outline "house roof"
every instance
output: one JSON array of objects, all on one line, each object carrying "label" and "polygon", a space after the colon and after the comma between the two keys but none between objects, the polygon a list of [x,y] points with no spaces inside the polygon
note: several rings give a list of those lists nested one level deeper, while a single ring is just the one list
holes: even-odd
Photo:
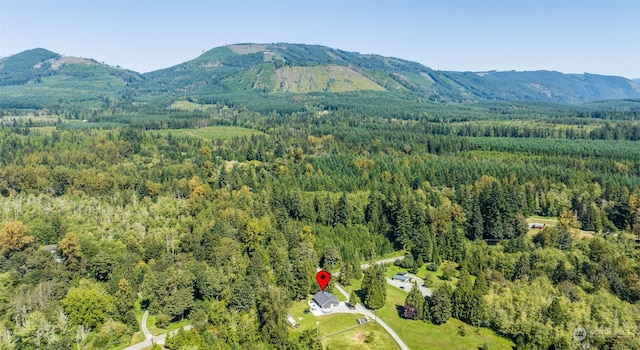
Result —
[{"label": "house roof", "polygon": [[405,281],[410,281],[412,278],[409,276],[399,274],[395,274],[392,279],[396,280]]},{"label": "house roof", "polygon": [[322,308],[327,308],[340,305],[336,297],[332,293],[320,291],[313,296],[313,300]]}]

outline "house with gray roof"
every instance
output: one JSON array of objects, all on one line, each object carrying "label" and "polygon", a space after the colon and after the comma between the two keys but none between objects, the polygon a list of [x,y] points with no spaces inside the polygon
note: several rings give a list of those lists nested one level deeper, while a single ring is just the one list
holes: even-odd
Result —
[{"label": "house with gray roof", "polygon": [[313,301],[321,308],[324,313],[330,313],[332,310],[332,308],[339,305],[337,298],[332,293],[320,291],[313,296]]},{"label": "house with gray roof", "polygon": [[407,273],[398,273],[392,277],[392,280],[403,282],[407,283],[412,282],[412,277],[407,275],[405,274]]}]

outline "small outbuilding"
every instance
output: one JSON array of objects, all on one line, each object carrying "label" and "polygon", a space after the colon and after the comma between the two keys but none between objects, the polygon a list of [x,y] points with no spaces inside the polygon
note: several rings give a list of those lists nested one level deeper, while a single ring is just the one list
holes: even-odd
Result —
[{"label": "small outbuilding", "polygon": [[293,328],[297,328],[299,325],[295,320],[293,316],[290,314],[287,315],[287,320],[291,325]]},{"label": "small outbuilding", "polygon": [[545,224],[539,223],[530,223],[529,226],[529,228],[536,229],[543,229],[545,228]]},{"label": "small outbuilding", "polygon": [[313,301],[321,308],[324,313],[330,313],[332,310],[332,308],[339,305],[339,301],[337,299],[332,293],[320,291],[313,296]]}]

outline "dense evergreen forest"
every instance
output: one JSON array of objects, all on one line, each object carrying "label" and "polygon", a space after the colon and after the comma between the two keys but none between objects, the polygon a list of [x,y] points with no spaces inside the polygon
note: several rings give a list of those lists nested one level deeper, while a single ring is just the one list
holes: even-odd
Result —
[{"label": "dense evergreen forest", "polygon": [[[459,279],[455,287],[441,286],[427,299],[411,291],[403,308],[405,321],[444,324],[453,316],[472,327],[487,328],[512,341],[518,349],[573,349],[583,345],[573,334],[577,326],[588,330],[588,345],[595,349],[640,349],[640,249],[640,111],[633,100],[617,104],[568,107],[530,103],[498,103],[424,109],[409,102],[404,110],[385,101],[339,104],[357,97],[346,94],[332,105],[321,96],[310,97],[319,108],[289,103],[287,96],[263,102],[258,95],[243,107],[234,96],[222,96],[189,111],[148,104],[129,108],[105,101],[103,108],[2,109],[0,140],[0,349],[119,349],[136,342],[141,310],[149,309],[158,328],[190,324],[195,328],[166,340],[167,349],[320,349],[322,343],[316,331],[293,332],[286,319],[289,306],[319,291],[314,278],[318,266],[340,274],[340,285],[363,280],[357,298],[373,310],[385,305],[384,266],[361,271],[360,264],[395,254],[406,255],[403,266],[413,271],[454,266]],[[559,220],[541,230],[530,229],[525,219],[538,216]],[[241,130],[244,135],[230,135],[219,130]]]}]

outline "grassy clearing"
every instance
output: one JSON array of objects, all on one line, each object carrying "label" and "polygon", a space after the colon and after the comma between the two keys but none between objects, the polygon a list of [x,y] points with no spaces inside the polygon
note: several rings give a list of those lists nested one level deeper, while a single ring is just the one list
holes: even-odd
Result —
[{"label": "grassy clearing", "polygon": [[356,319],[363,316],[351,314],[332,314],[316,317],[311,314],[304,314],[304,309],[308,307],[307,300],[293,303],[289,311],[299,325],[293,332],[293,337],[306,329],[318,328],[323,345],[333,349],[339,349],[344,348],[368,350],[379,349],[397,349],[398,346],[388,333],[378,324],[371,323],[363,325],[358,325]]},{"label": "grassy clearing", "polygon": [[[450,319],[446,324],[438,326],[420,321],[413,321],[404,319],[399,316],[399,313],[406,297],[406,292],[396,288],[387,288],[387,303],[383,308],[377,311],[377,315],[381,318],[393,329],[397,332],[400,337],[407,345],[410,349],[477,349],[486,343],[490,349],[511,349],[514,344],[507,339],[501,338],[492,331],[485,328],[475,328],[464,323],[456,319]],[[464,326],[466,330],[466,336],[458,335],[458,327]]]},{"label": "grassy clearing", "polygon": [[[546,217],[534,215],[524,220],[528,223],[541,223],[551,227],[559,224],[557,217]],[[590,238],[594,237],[594,232],[586,231],[578,229],[569,229],[568,231],[576,237],[579,238]],[[542,230],[540,229],[529,229],[527,233],[528,236],[534,236]]]},{"label": "grassy clearing", "polygon": [[[445,284],[449,284],[454,289],[457,283],[460,272],[461,271],[455,270],[455,275],[448,280],[443,279],[443,269],[446,264],[451,264],[455,269],[457,266],[457,264],[449,262],[445,262],[440,265],[436,271],[430,271],[426,269],[426,264],[420,267],[414,275],[415,275],[425,280],[428,288],[435,289]],[[391,278],[399,272],[408,272],[407,269],[392,265],[387,267],[386,272],[386,277]],[[474,282],[476,277],[472,275],[471,278],[472,282]],[[410,288],[406,290],[407,294]],[[427,281],[431,281],[431,283],[427,283]]]},{"label": "grassy clearing", "polygon": [[[456,319],[450,319],[446,324],[438,326],[418,321],[407,320],[400,317],[401,307],[404,303],[408,292],[391,286],[387,286],[387,301],[384,307],[376,312],[378,316],[388,324],[400,337],[410,349],[476,349],[486,343],[490,349],[511,349],[514,344],[510,340],[503,338],[486,328],[476,328]],[[434,287],[447,283],[453,286],[457,283],[459,273],[456,269],[456,276],[448,281],[441,280],[443,263],[438,270],[434,272],[426,270],[425,266],[421,267],[415,275],[422,278],[428,274],[433,276]],[[392,277],[395,273],[407,270],[396,266],[387,266],[386,277]],[[344,287],[349,293],[353,290],[359,290],[361,286],[361,280],[353,280],[350,286]],[[459,326],[464,326],[467,334],[463,336],[458,335]],[[471,276],[473,280],[476,276]]]},{"label": "grassy clearing", "polygon": [[395,342],[381,326],[373,323],[369,323],[361,326],[357,326],[354,328],[344,332],[322,338],[323,343],[329,348],[334,349],[338,349],[345,348],[361,350],[378,349],[399,349],[399,346]]},{"label": "grassy clearing", "polygon": [[215,105],[201,104],[196,103],[187,101],[176,101],[169,107],[172,109],[191,111],[199,110],[203,110],[210,109],[215,107]]},{"label": "grassy clearing", "polygon": [[466,125],[479,126],[477,127],[499,125],[520,127],[522,128],[526,127],[533,128],[549,128],[557,130],[564,130],[573,129],[577,131],[584,130],[588,132],[603,126],[605,124],[594,120],[587,125],[557,124],[544,119],[540,120],[483,120],[459,122],[454,124],[462,125]]},{"label": "grassy clearing", "polygon": [[209,126],[211,127],[206,127],[194,129],[170,129],[149,131],[149,132],[158,133],[162,135],[170,134],[175,137],[194,137],[210,141],[218,139],[228,140],[237,137],[249,137],[254,134],[264,134],[260,131],[246,128],[229,126]]},{"label": "grassy clearing", "polygon": [[558,221],[557,217],[546,217],[534,215],[533,215],[525,220],[528,224],[529,223],[537,222],[552,225],[557,225]]},{"label": "grassy clearing", "polygon": [[32,113],[28,113],[30,114],[19,116],[0,116],[0,123],[11,123],[15,120],[18,123],[25,123],[30,120],[33,122],[57,122],[58,118],[62,118],[63,117],[55,114],[49,115],[50,114],[44,115],[36,115]]},{"label": "grassy clearing", "polygon": [[166,328],[160,328],[156,326],[156,315],[152,315],[150,314],[147,319],[147,327],[151,334],[156,335],[160,335],[168,332],[174,330],[181,328],[189,324],[189,320],[186,319],[178,322],[174,322],[169,324]]},{"label": "grassy clearing", "polygon": [[36,133],[40,135],[51,135],[56,128],[55,126],[46,126],[42,127],[33,127],[29,128],[29,131],[32,133]]}]

